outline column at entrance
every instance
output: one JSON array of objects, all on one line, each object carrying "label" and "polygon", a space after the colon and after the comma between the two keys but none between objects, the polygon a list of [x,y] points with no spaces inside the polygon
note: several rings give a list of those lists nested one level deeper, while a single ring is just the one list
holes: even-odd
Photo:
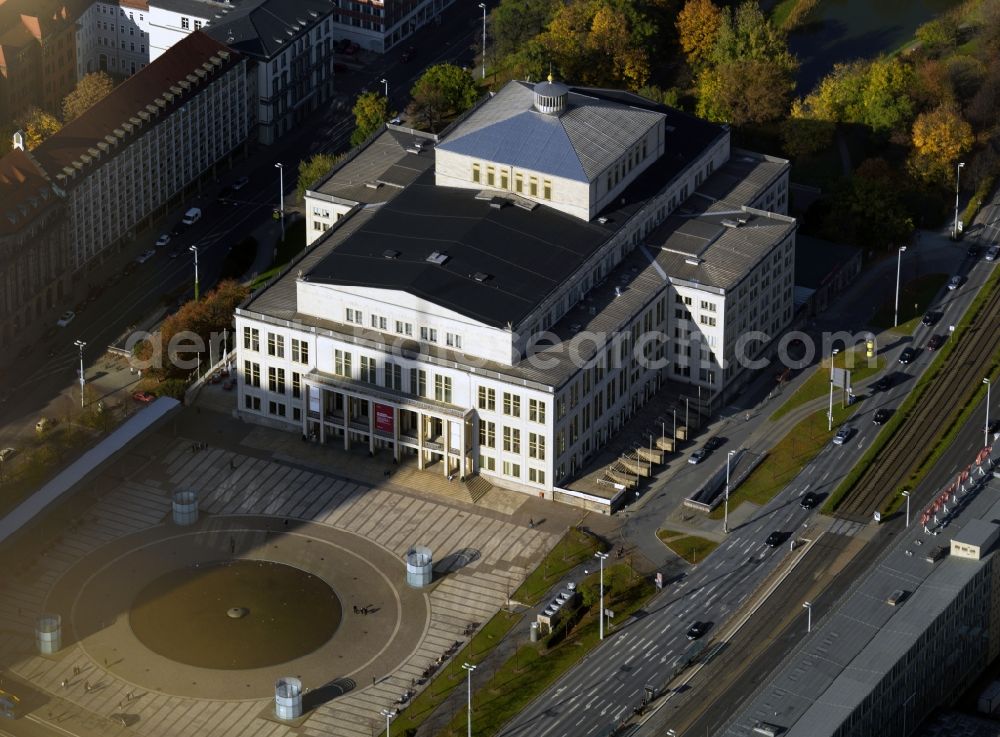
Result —
[{"label": "column at entrance", "polygon": [[425,425],[425,419],[423,413],[418,410],[417,413],[417,429],[418,451],[418,470],[425,470],[425,454],[424,447]]},{"label": "column at entrance", "polygon": [[321,445],[325,443],[325,413],[326,393],[322,388],[318,388],[319,396],[319,441]]},{"label": "column at entrance", "polygon": [[343,395],[343,425],[344,447],[345,452],[350,449],[350,440],[349,427],[351,411],[351,397],[345,392]]},{"label": "column at entrance", "polygon": [[400,419],[399,412],[399,408],[394,406],[392,410],[393,414],[393,455],[394,461],[398,462],[400,458],[399,433],[399,423]]},{"label": "column at entrance", "polygon": [[306,383],[304,386],[305,391],[303,393],[303,404],[301,412],[302,426],[302,434],[303,438],[308,437],[308,410],[311,393],[318,390]]},{"label": "column at entrance", "polygon": [[374,433],[375,429],[375,404],[373,400],[368,399],[368,411],[369,446],[369,452],[373,457],[375,449],[375,437]]},{"label": "column at entrance", "polygon": [[446,417],[442,422],[443,458],[444,462],[443,464],[444,468],[443,473],[446,478],[451,474],[450,436],[451,432],[450,423]]}]

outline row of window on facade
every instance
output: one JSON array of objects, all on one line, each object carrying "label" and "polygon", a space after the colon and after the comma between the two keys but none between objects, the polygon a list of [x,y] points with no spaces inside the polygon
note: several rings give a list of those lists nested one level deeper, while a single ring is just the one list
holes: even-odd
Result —
[{"label": "row of window on facade", "polygon": [[647,158],[647,144],[644,138],[640,144],[636,144],[628,153],[626,157],[618,162],[607,174],[606,185],[606,189],[610,192],[620,181],[624,179],[631,170]]},{"label": "row of window on facade", "polygon": [[[485,180],[483,176],[482,167],[479,163],[472,163],[472,182],[479,184],[484,184],[488,187],[496,188],[521,194],[525,194],[525,174],[516,171],[513,176],[513,188],[511,188],[511,181],[510,170],[505,167],[497,167],[493,165],[485,165]],[[529,175],[527,193],[531,197],[539,197],[539,184],[541,180],[541,197],[546,200],[552,200],[552,182],[548,179],[540,179],[536,176]]]},{"label": "row of window on facade", "polygon": [[[419,331],[420,341],[430,343],[438,343],[439,333],[438,329],[420,325]],[[388,333],[390,321],[385,317],[374,314],[370,314],[370,328]],[[398,335],[409,337],[413,337],[413,323],[399,320],[394,320],[394,332]],[[364,325],[364,317],[361,310],[346,307],[345,318],[347,323],[357,325]],[[451,348],[462,349],[462,335],[445,331],[445,345]]]},{"label": "row of window on facade", "polygon": [[[181,29],[189,30],[191,27],[190,18],[182,16],[181,19]],[[195,18],[194,23],[194,30],[200,30],[203,26],[203,21]]]}]

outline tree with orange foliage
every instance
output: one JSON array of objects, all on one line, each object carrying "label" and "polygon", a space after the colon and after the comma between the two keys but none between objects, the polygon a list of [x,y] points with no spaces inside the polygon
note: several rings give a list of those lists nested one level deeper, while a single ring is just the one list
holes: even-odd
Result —
[{"label": "tree with orange foliage", "polygon": [[710,0],[688,0],[678,14],[675,24],[679,35],[679,43],[690,65],[696,69],[703,67],[709,60],[713,51],[722,18],[722,11]]},{"label": "tree with orange foliage", "polygon": [[927,183],[947,184],[954,181],[955,167],[961,156],[970,150],[974,142],[972,127],[953,106],[942,105],[933,110],[919,115],[914,122],[912,130],[913,150],[908,161],[908,167],[913,175]]}]

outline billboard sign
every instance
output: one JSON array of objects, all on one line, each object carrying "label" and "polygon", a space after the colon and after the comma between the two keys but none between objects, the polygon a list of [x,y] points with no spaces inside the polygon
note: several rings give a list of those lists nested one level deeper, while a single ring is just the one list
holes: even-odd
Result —
[{"label": "billboard sign", "polygon": [[394,430],[394,420],[393,409],[391,406],[375,403],[375,429],[380,432],[392,434]]}]

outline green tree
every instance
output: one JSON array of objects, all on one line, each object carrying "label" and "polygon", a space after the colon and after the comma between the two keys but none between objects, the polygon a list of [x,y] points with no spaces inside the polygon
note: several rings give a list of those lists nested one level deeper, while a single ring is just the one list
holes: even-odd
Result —
[{"label": "green tree", "polygon": [[310,186],[330,171],[335,165],[340,157],[333,156],[328,154],[321,153],[315,155],[308,159],[301,160],[298,166],[297,195],[297,201],[303,202],[306,191]]},{"label": "green tree", "polygon": [[734,14],[728,7],[723,10],[716,38],[716,42],[711,55],[711,62],[716,65],[734,62],[740,63],[750,61],[769,61],[785,72],[791,79],[798,67],[798,63],[794,56],[789,52],[784,34],[773,26],[763,13],[755,0],[747,0],[738,6]]},{"label": "green tree", "polygon": [[552,57],[540,36],[524,43],[517,52],[506,57],[505,62],[506,68],[517,78],[537,81],[543,79],[548,72],[552,61]]},{"label": "green tree", "polygon": [[504,0],[490,12],[490,29],[495,50],[498,58],[506,58],[518,54],[524,45],[535,38],[545,30],[557,5],[549,0]]},{"label": "green tree", "polygon": [[952,16],[945,14],[918,27],[915,32],[915,38],[928,53],[933,55],[940,54],[954,48],[958,40],[958,26]]},{"label": "green tree", "polygon": [[375,92],[365,92],[358,96],[352,111],[356,121],[356,127],[352,134],[350,141],[352,146],[356,146],[363,142],[373,133],[380,128],[382,124],[391,118],[388,108],[388,102],[387,98]]},{"label": "green tree", "polygon": [[103,72],[90,73],[81,78],[72,91],[62,100],[63,120],[68,123],[77,118],[112,91],[115,85],[111,77]]},{"label": "green tree", "polygon": [[700,69],[709,61],[716,43],[717,35],[722,19],[722,11],[710,0],[688,0],[677,15],[676,24],[679,43],[690,65],[696,69]]},{"label": "green tree", "polygon": [[781,118],[788,110],[793,88],[786,71],[775,62],[765,59],[753,59],[740,62],[727,62],[712,68],[705,68],[699,76],[699,93],[698,114],[710,120],[730,123],[737,126],[749,123],[760,123]]},{"label": "green tree", "polygon": [[798,158],[812,154],[829,147],[832,143],[836,125],[830,121],[803,118],[796,114],[799,104],[793,103],[791,117],[783,121],[780,126],[784,151],[790,158]]},{"label": "green tree", "polygon": [[971,126],[954,107],[943,105],[935,109],[917,116],[912,128],[913,151],[908,161],[909,170],[919,179],[927,183],[948,184],[954,180],[956,162],[971,149],[974,139]]},{"label": "green tree", "polygon": [[46,139],[60,130],[62,126],[61,122],[54,116],[37,107],[33,107],[24,112],[16,121],[16,126],[25,132],[25,144],[28,150],[33,150]]},{"label": "green tree", "polygon": [[861,124],[883,133],[904,128],[912,118],[915,106],[909,94],[916,84],[913,70],[907,63],[897,58],[881,57],[872,61],[858,61],[847,64],[836,64],[833,69],[802,102],[798,110],[798,118]]},{"label": "green tree", "polygon": [[899,175],[882,159],[870,159],[861,164],[853,177],[840,183],[834,190],[822,228],[823,235],[832,240],[845,241],[867,249],[884,249],[890,245],[908,241],[913,232],[913,220],[907,209],[904,195],[905,185],[901,188]]},{"label": "green tree", "polygon": [[474,105],[479,95],[475,81],[469,72],[451,64],[445,63],[429,67],[416,82],[411,90],[412,103],[411,107],[418,117],[424,121],[430,130],[436,131],[446,116],[458,114]]}]

